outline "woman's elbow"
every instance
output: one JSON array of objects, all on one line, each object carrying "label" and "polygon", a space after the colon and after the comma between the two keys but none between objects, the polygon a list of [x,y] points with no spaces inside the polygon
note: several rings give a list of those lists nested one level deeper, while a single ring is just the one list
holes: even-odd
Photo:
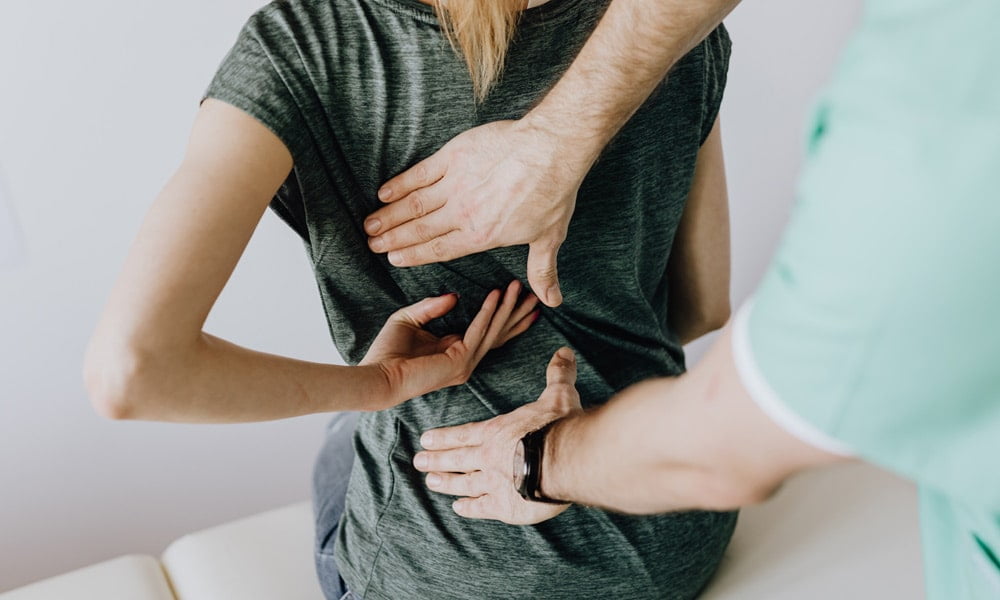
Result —
[{"label": "woman's elbow", "polygon": [[702,306],[698,311],[692,311],[689,317],[684,320],[679,329],[680,336],[685,344],[695,340],[703,336],[723,328],[728,322],[731,317],[731,306],[728,300],[709,306]]},{"label": "woman's elbow", "polygon": [[719,302],[711,308],[703,318],[703,326],[704,330],[703,335],[723,328],[729,321],[732,315],[732,309],[730,301],[727,299],[723,302]]},{"label": "woman's elbow", "polygon": [[83,376],[85,387],[93,409],[101,416],[114,420],[136,419],[137,408],[133,400],[140,385],[141,378],[146,370],[142,353],[123,343],[108,343],[96,338],[88,347],[84,361]]}]

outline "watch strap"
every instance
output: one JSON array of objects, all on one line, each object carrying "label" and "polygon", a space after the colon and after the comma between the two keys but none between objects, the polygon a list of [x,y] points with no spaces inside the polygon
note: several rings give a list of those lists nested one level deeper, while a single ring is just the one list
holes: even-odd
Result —
[{"label": "watch strap", "polygon": [[531,501],[555,504],[566,504],[566,502],[545,496],[541,492],[542,463],[543,461],[546,436],[554,421],[541,428],[525,435],[521,441],[524,457],[523,477],[519,492],[524,499]]}]

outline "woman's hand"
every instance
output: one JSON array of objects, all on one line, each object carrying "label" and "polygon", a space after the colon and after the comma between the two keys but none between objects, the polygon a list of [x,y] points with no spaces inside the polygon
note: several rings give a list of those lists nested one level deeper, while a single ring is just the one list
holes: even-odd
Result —
[{"label": "woman's hand", "polygon": [[567,234],[579,187],[597,155],[571,151],[560,138],[526,118],[519,121],[497,121],[459,134],[433,155],[382,185],[378,198],[388,204],[368,217],[364,225],[373,252],[386,253],[394,266],[406,267],[446,261],[493,248],[529,244],[527,271],[529,285],[545,304],[554,307],[562,302],[557,273],[557,253]]},{"label": "woman's hand", "polygon": [[491,519],[517,525],[534,524],[553,518],[567,509],[569,504],[550,504],[524,500],[513,485],[515,447],[523,436],[555,420],[582,410],[576,386],[576,358],[570,348],[562,348],[553,355],[547,370],[547,387],[537,401],[486,421],[428,431],[420,439],[425,450],[414,456],[414,466],[427,474],[426,483],[432,491],[462,497],[453,503],[453,510],[460,516],[478,519]]},{"label": "woman's hand", "polygon": [[457,303],[457,295],[451,294],[427,299],[401,309],[391,315],[375,339],[359,366],[373,365],[380,368],[390,389],[388,408],[420,395],[442,388],[464,383],[487,352],[502,345],[527,330],[538,317],[537,298],[531,293],[521,301],[522,284],[515,280],[509,284],[505,292],[494,290],[487,296],[479,312],[463,336],[451,335],[439,338],[424,329],[427,323],[448,313]]}]

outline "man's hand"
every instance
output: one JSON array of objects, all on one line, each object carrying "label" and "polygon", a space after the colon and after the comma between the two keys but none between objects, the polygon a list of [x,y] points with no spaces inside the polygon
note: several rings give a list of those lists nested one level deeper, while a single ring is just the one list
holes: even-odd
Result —
[{"label": "man's hand", "polygon": [[529,244],[527,275],[532,290],[546,305],[554,307],[563,302],[557,275],[557,253],[566,236],[580,185],[597,156],[568,146],[563,140],[527,117],[518,121],[500,121],[484,125],[458,135],[434,154],[384,184],[378,196],[387,205],[369,216],[364,225],[372,251],[387,254],[391,264],[403,267],[446,261],[493,248]]},{"label": "man's hand", "polygon": [[515,446],[524,435],[540,428],[552,421],[582,410],[578,393],[575,388],[576,364],[572,350],[563,347],[554,354],[547,369],[547,387],[537,401],[487,421],[428,431],[420,439],[425,450],[414,456],[414,464],[418,470],[428,473],[427,484],[432,491],[462,497],[452,505],[456,513],[467,518],[498,520],[510,524],[536,524],[561,514],[570,505],[557,505],[526,501],[520,496],[513,483]]},{"label": "man's hand", "polygon": [[451,294],[427,299],[401,309],[390,316],[359,366],[377,365],[384,374],[389,388],[389,407],[433,390],[464,383],[487,352],[502,345],[527,330],[538,317],[536,296],[530,295],[519,301],[522,288],[521,282],[515,280],[509,284],[505,293],[495,289],[487,296],[480,310],[463,336],[451,335],[439,338],[424,329],[427,323],[448,313],[457,304],[457,295]]}]

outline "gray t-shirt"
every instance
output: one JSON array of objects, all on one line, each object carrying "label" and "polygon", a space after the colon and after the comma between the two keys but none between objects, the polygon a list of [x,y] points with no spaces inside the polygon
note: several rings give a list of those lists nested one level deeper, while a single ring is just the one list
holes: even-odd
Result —
[{"label": "gray t-shirt", "polygon": [[[716,568],[735,524],[735,513],[696,512],[652,517],[623,516],[577,506],[545,524],[521,527],[458,518],[449,507],[453,498],[429,492],[411,464],[421,432],[431,428],[486,419],[535,400],[544,388],[546,363],[555,349],[566,344],[576,351],[579,364],[578,388],[585,406],[603,403],[616,391],[645,378],[680,374],[684,368],[682,348],[668,326],[667,260],[692,180],[697,153],[717,115],[728,66],[729,40],[722,27],[685,57],[606,149],[579,190],[577,206],[559,260],[564,305],[543,311],[540,320],[525,334],[487,356],[468,383],[416,398],[394,409],[362,416],[355,440],[357,455],[341,526],[334,540],[319,540],[327,550],[334,543],[343,578],[358,596],[393,600],[467,598],[688,598],[698,592]],[[460,307],[428,328],[438,334],[463,331],[487,292],[517,278],[526,282],[526,246],[502,248],[445,263],[401,270],[367,248],[362,220],[380,206],[375,193],[382,182],[435,151],[454,136],[484,122],[522,117],[564,72],[606,9],[610,0],[554,0],[524,13],[502,79],[482,104],[476,105],[466,67],[444,39],[432,9],[414,0],[282,0],[268,4],[251,17],[205,93],[254,115],[284,141],[294,158],[295,167],[271,206],[303,239],[312,262],[334,342],[348,363],[358,362],[391,311],[425,297],[453,291],[461,294]]]}]

